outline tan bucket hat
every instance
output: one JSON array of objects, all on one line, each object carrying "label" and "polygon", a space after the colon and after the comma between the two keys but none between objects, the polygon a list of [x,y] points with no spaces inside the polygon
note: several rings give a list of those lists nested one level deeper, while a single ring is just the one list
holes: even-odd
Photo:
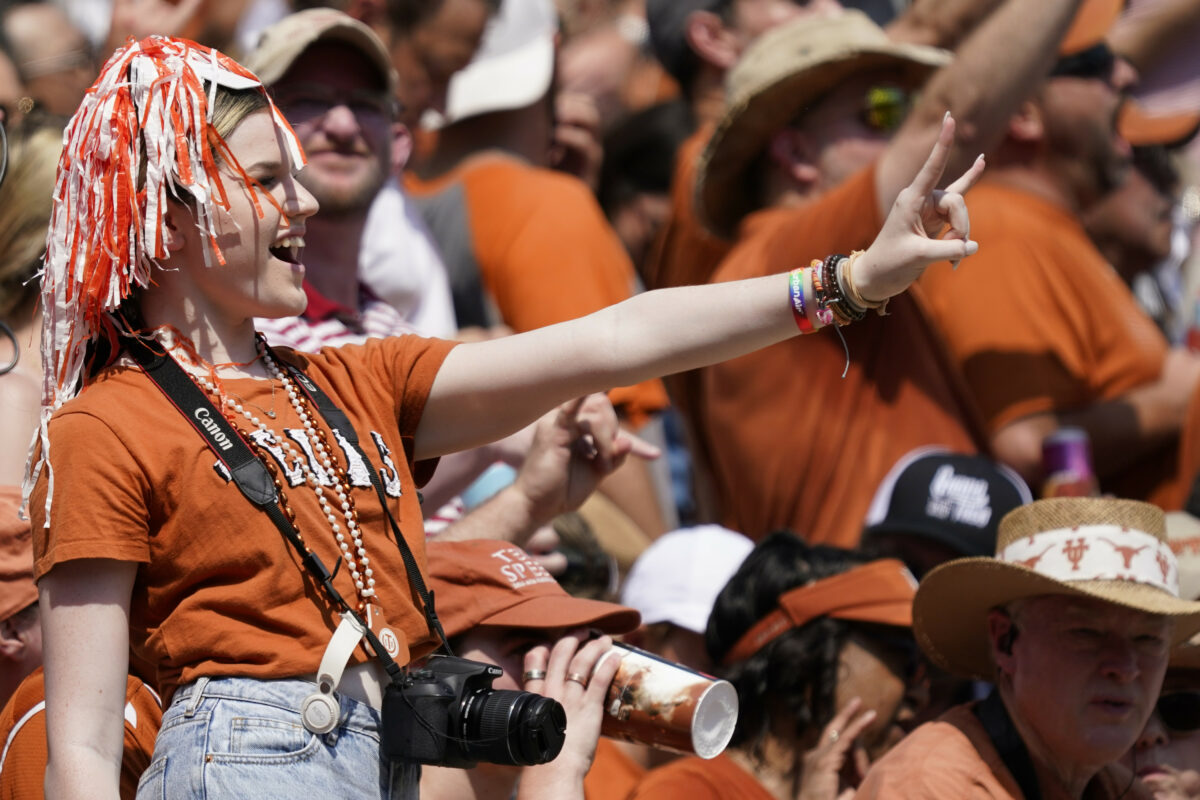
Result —
[{"label": "tan bucket hat", "polygon": [[1200,630],[1200,603],[1180,599],[1178,592],[1178,566],[1166,536],[1164,514],[1158,507],[1137,501],[1100,498],[1059,498],[1040,500],[1009,512],[1000,522],[995,557],[957,559],[932,570],[920,584],[914,602],[914,636],[933,663],[955,674],[990,680],[994,677],[986,624],[987,611],[1017,599],[1042,595],[1072,595],[1096,599],[1152,614],[1175,617],[1173,645],[1178,645]]},{"label": "tan bucket hat", "polygon": [[696,207],[701,222],[718,235],[731,239],[741,218],[753,210],[746,186],[746,173],[767,145],[771,137],[832,88],[853,75],[877,69],[894,69],[898,78],[921,83],[933,70],[952,61],[952,54],[941,49],[892,42],[884,31],[858,10],[825,17],[805,17],[777,27],[764,34],[749,47],[727,77],[725,111],[703,153],[697,170]]}]

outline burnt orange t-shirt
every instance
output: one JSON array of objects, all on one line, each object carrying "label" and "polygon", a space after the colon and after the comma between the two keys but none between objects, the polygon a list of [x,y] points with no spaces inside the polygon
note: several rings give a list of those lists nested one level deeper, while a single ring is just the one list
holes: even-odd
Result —
[{"label": "burnt orange t-shirt", "polygon": [[706,283],[729,250],[733,243],[716,236],[706,230],[697,218],[695,207],[695,184],[698,161],[716,126],[710,122],[702,125],[678,148],[671,187],[671,204],[670,213],[643,268],[643,278],[648,288],[654,289],[685,285]]},{"label": "burnt orange t-shirt", "polygon": [[[855,796],[856,800],[1016,800],[1023,797],[1018,784],[1003,762],[970,704],[953,708],[937,720],[921,725],[871,767]],[[1083,800],[1148,800],[1150,793],[1126,771],[1114,764],[1101,770],[1086,787]],[[1041,784],[1043,800],[1070,800],[1070,795],[1063,791],[1056,791],[1053,782],[1043,780]]]},{"label": "burnt orange t-shirt", "polygon": [[[973,237],[981,250],[954,272],[947,263],[931,265],[921,280],[933,316],[963,372],[992,433],[1027,415],[1081,409],[1099,401],[1112,400],[1160,377],[1168,346],[1161,332],[1137,304],[1130,291],[1089,240],[1079,222],[1068,210],[1037,196],[986,179],[969,193]],[[1156,491],[1166,491],[1176,468],[1176,452],[1168,446],[1103,484],[1101,489],[1126,497],[1157,500]]]},{"label": "burnt orange t-shirt", "polygon": [[[50,421],[50,458],[55,482],[49,529],[44,528],[45,469],[31,499],[36,579],[66,561],[98,557],[139,563],[130,610],[130,642],[133,656],[157,668],[156,683],[167,702],[177,686],[201,676],[290,677],[315,673],[338,618],[268,516],[245,499],[199,433],[138,368],[119,364],[104,371],[82,393],[59,409]],[[380,472],[390,507],[423,571],[425,558],[422,520],[410,458],[412,441],[435,375],[454,342],[404,335],[305,355],[279,350],[307,373],[348,416],[373,467]],[[401,558],[362,460],[320,422],[349,478],[367,553],[373,568],[383,621],[399,638],[399,664],[430,640],[425,620],[414,605]],[[306,544],[332,572],[340,553],[314,493],[295,464],[283,466],[283,450],[272,440],[266,443],[286,479],[284,491]],[[310,459],[312,448],[285,394],[265,380],[225,380],[225,387],[281,436],[284,431]],[[338,591],[353,603],[357,593],[345,563],[334,578]],[[279,418],[267,419],[265,409],[274,409]],[[354,661],[366,659],[360,648]]]},{"label": "burnt orange t-shirt", "polygon": [[751,775],[736,764],[724,753],[712,759],[708,760],[693,756],[680,759],[651,771],[645,777],[628,796],[629,800],[744,800],[772,800],[773,796]]},{"label": "burnt orange t-shirt", "polygon": [[624,800],[637,783],[647,774],[646,768],[629,757],[613,740],[603,737],[598,740],[595,755],[584,782],[584,800]]},{"label": "burnt orange t-shirt", "polygon": [[[851,360],[845,378],[846,352],[834,329],[818,331],[703,370],[702,415],[698,426],[709,450],[724,524],[757,539],[776,529],[789,528],[808,541],[850,548],[858,544],[865,515],[878,485],[898,459],[918,446],[941,445],[958,452],[973,453],[987,445],[977,414],[940,337],[927,317],[919,288],[891,299],[886,317],[873,314],[842,329]],[[867,247],[879,229],[873,169],[866,169],[818,199],[800,207],[766,210],[746,218],[739,243],[714,274],[714,281],[743,279],[807,266],[811,259]]]},{"label": "burnt orange t-shirt", "polygon": [[[42,800],[45,771],[48,759],[46,735],[44,674],[40,667],[22,681],[0,715],[0,800]],[[163,715],[159,698],[139,679],[131,675],[127,679],[126,703],[124,710],[124,745],[120,776],[120,796],[125,800],[135,798],[138,781],[150,762]]]},{"label": "burnt orange t-shirt", "polygon": [[[427,183],[408,175],[407,186],[428,215],[432,197],[437,197],[441,215],[466,214],[465,224],[457,234],[469,237],[469,242],[444,242],[450,229],[431,219],[430,226],[449,266],[453,288],[457,259],[472,259],[501,321],[519,333],[583,316],[633,296],[637,282],[630,258],[587,186],[576,178],[552,170],[533,167],[511,156],[497,153],[474,156],[445,175]],[[666,391],[657,379],[613,390],[609,398],[636,427],[667,405]]]}]

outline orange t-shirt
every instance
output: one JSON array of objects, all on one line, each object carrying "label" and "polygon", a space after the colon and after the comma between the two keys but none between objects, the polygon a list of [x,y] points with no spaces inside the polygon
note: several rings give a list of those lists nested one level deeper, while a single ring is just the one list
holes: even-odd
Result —
[{"label": "orange t-shirt", "polygon": [[584,792],[585,800],[624,800],[635,786],[647,773],[647,769],[626,754],[617,743],[610,739],[600,738],[597,743],[595,755],[584,782]]},{"label": "orange t-shirt", "polygon": [[[444,242],[450,229],[431,218],[430,226],[451,272],[452,289],[457,293],[458,258],[472,260],[502,322],[518,333],[583,316],[631,297],[636,289],[635,271],[625,250],[587,186],[574,177],[551,170],[533,167],[509,155],[488,154],[472,157],[442,177],[425,183],[409,175],[406,185],[427,215],[433,204],[449,203],[437,211],[440,218],[465,213],[465,223],[455,235],[466,235],[470,242]],[[635,427],[667,405],[666,391],[657,379],[613,390],[609,397]],[[461,204],[453,195],[461,190]]]},{"label": "orange t-shirt", "polygon": [[[130,611],[130,645],[134,657],[157,667],[153,680],[168,702],[176,687],[201,676],[290,677],[315,673],[338,618],[266,513],[253,506],[226,477],[205,440],[138,368],[118,364],[103,371],[84,391],[56,412],[48,427],[55,486],[49,529],[44,528],[45,469],[31,499],[36,578],[63,562],[89,557],[139,562]],[[404,335],[304,355],[281,349],[278,354],[302,367],[348,416],[373,467],[381,473],[390,508],[423,570],[425,557],[422,519],[410,459],[412,441],[435,375],[454,342]],[[399,664],[430,639],[424,617],[414,606],[401,557],[363,463],[320,422],[348,474],[384,621],[400,640]],[[306,544],[332,572],[340,555],[334,535],[299,467],[282,468],[286,495]],[[285,429],[302,452],[312,453],[301,423],[286,396],[264,380],[225,380],[226,389],[277,431]],[[351,603],[357,594],[345,564],[336,572],[335,587]],[[277,463],[282,465],[282,448],[269,442]],[[277,411],[278,420],[265,419],[267,408]],[[354,661],[366,660],[360,648]]]},{"label": "orange t-shirt", "polygon": [[702,125],[678,147],[671,187],[671,206],[670,213],[643,268],[643,278],[648,288],[654,289],[706,283],[733,244],[716,236],[705,229],[696,216],[695,203],[695,184],[698,161],[716,126],[710,122]]},{"label": "orange t-shirt", "polygon": [[[863,520],[879,483],[900,457],[920,446],[941,445],[958,452],[975,453],[987,442],[967,391],[925,311],[920,290],[912,290],[891,300],[886,318],[873,314],[842,329],[851,361],[845,378],[846,353],[835,331],[824,329],[703,370],[701,415],[697,426],[710,452],[724,525],[757,539],[774,530],[787,527],[809,541],[851,548],[859,542]],[[818,199],[799,207],[766,210],[746,218],[738,244],[715,273],[713,281],[742,279],[807,266],[811,259],[867,247],[879,229],[873,169],[866,169]]]},{"label": "orange t-shirt", "polygon": [[693,756],[680,759],[651,771],[645,777],[628,796],[628,800],[738,800],[772,800],[773,796],[751,775],[732,761],[727,755],[722,754],[710,760]]},{"label": "orange t-shirt", "polygon": [[[937,720],[921,725],[871,767],[855,796],[856,800],[1015,800],[1023,797],[1016,780],[1005,766],[982,725],[968,704],[953,708]],[[1148,800],[1150,793],[1126,771],[1114,764],[1102,770],[1086,787],[1083,800]],[[1041,781],[1043,800],[1069,800],[1070,795],[1063,791],[1056,791],[1052,781]]]},{"label": "orange t-shirt", "polygon": [[[1158,378],[1169,346],[1117,274],[1094,247],[1076,218],[1067,210],[1036,195],[985,180],[969,194],[973,236],[981,250],[954,272],[947,263],[932,265],[920,281],[933,315],[968,382],[992,433],[1027,415],[1084,408],[1098,401],[1111,400]],[[1176,453],[1170,446],[1149,456],[1100,487],[1119,496],[1152,499],[1156,490],[1164,490],[1176,470]]]},{"label": "orange t-shirt", "polygon": [[[0,800],[42,800],[47,756],[44,674],[39,667],[21,683],[0,714]],[[141,775],[150,763],[162,716],[159,698],[139,679],[131,675],[127,679],[124,746],[120,777],[120,796],[126,800],[134,798]]]}]

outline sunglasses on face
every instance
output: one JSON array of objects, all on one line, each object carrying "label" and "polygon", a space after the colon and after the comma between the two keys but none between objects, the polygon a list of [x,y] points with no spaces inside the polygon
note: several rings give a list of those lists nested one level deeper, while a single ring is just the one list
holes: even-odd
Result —
[{"label": "sunglasses on face", "polygon": [[1156,706],[1160,718],[1167,727],[1176,731],[1193,731],[1200,730],[1200,691],[1180,691],[1161,695]]},{"label": "sunglasses on face", "polygon": [[317,84],[283,86],[273,91],[273,97],[278,107],[288,116],[294,116],[300,119],[310,119],[322,116],[337,106],[346,106],[356,117],[394,117],[399,111],[398,102],[382,91],[364,89],[349,91],[340,91],[329,86]]},{"label": "sunglasses on face", "polygon": [[1108,80],[1112,77],[1116,61],[1116,56],[1106,43],[1102,42],[1094,46],[1078,53],[1059,59],[1050,73],[1050,77],[1074,77],[1079,78]]},{"label": "sunglasses on face", "polygon": [[860,113],[860,119],[869,129],[882,133],[893,133],[898,129],[908,115],[913,103],[913,96],[908,92],[897,87],[877,86],[867,90]]}]

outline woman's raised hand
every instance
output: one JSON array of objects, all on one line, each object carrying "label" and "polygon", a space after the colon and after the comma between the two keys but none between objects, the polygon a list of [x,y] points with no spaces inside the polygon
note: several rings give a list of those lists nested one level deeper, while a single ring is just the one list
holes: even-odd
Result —
[{"label": "woman's raised hand", "polygon": [[852,280],[866,300],[874,302],[884,300],[907,289],[931,263],[948,260],[954,264],[978,250],[978,243],[970,240],[969,216],[963,196],[982,175],[985,165],[982,154],[965,173],[943,190],[937,190],[949,156],[955,129],[954,119],[947,113],[937,140],[927,160],[911,184],[899,193],[880,232],[868,250],[854,262]]},{"label": "woman's raised hand", "polygon": [[798,800],[849,800],[854,794],[853,786],[842,790],[841,777],[844,771],[846,757],[856,757],[857,738],[877,716],[874,709],[862,710],[862,700],[855,696],[842,708],[825,727],[815,745],[802,756],[801,780],[796,796]]}]

